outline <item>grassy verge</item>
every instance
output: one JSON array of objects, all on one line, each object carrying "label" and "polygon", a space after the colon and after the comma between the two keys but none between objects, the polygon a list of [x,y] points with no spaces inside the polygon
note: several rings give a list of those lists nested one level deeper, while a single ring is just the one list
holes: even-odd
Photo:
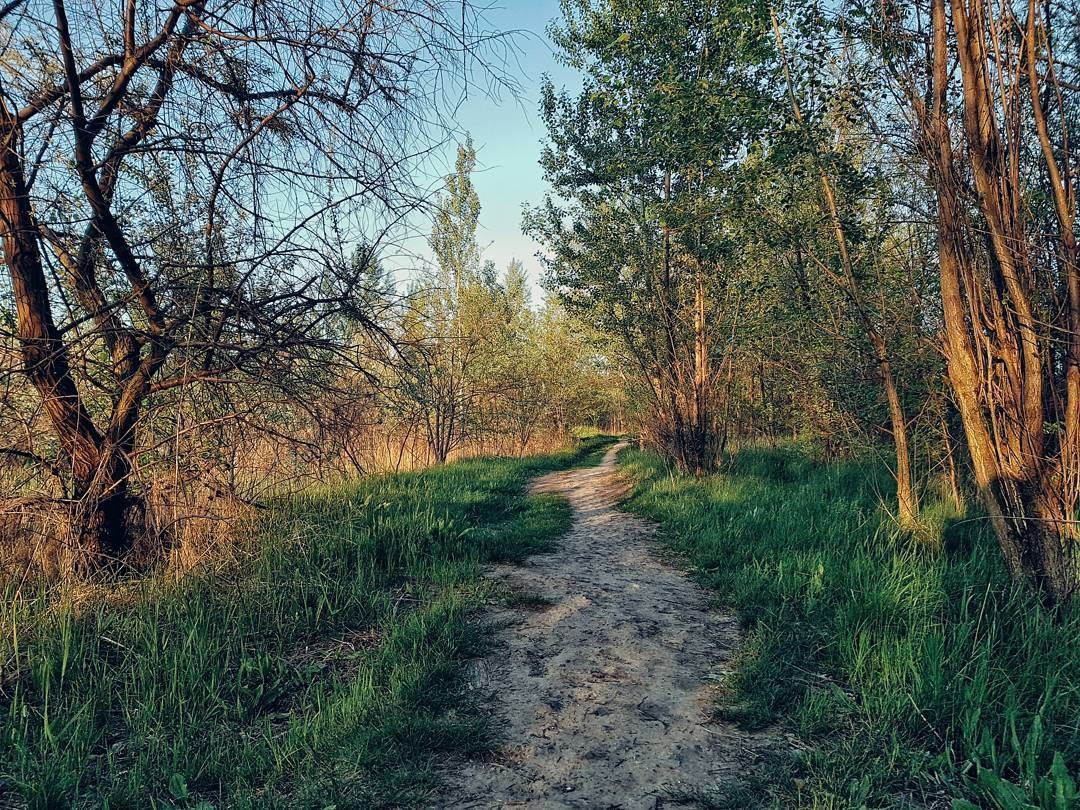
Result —
[{"label": "grassy verge", "polygon": [[486,746],[490,736],[481,718],[460,703],[459,662],[482,642],[468,615],[485,595],[479,567],[488,560],[516,560],[544,548],[570,526],[569,506],[558,496],[525,497],[522,487],[536,473],[572,465],[595,454],[605,442],[593,438],[558,456],[520,460],[475,460],[417,473],[378,477],[300,497],[276,506],[258,526],[252,548],[239,565],[192,574],[176,584],[154,578],[71,596],[0,585],[4,608],[0,629],[0,807],[59,808],[357,808],[416,803],[431,789],[431,755],[444,750],[466,752]]},{"label": "grassy verge", "polygon": [[747,638],[723,713],[752,727],[781,722],[810,744],[809,752],[780,759],[757,786],[749,785],[731,806],[826,808],[928,807],[1068,810],[1080,806],[1080,607],[1053,621],[1031,598],[1008,584],[992,537],[978,518],[960,519],[940,504],[930,504],[926,513],[944,539],[940,548],[920,546],[896,534],[882,513],[878,493],[889,491],[888,472],[871,465],[826,465],[794,450],[744,450],[727,474],[695,479],[670,475],[653,455],[628,451],[620,461],[639,483],[629,507],[659,522],[670,545],[684,556],[698,579],[716,592],[720,602],[738,611]]}]

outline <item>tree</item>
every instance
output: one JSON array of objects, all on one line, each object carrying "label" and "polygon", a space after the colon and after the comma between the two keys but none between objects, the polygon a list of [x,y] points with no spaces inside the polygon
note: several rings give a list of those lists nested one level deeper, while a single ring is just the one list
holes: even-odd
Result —
[{"label": "tree", "polygon": [[753,4],[722,5],[706,0],[676,4],[655,0],[610,4],[563,2],[564,25],[552,33],[567,63],[584,71],[584,88],[575,100],[546,84],[541,105],[550,140],[541,160],[554,195],[528,217],[528,227],[549,249],[550,284],[570,311],[598,329],[618,335],[626,355],[637,365],[652,400],[655,443],[682,468],[702,473],[717,457],[716,362],[727,331],[724,220],[726,171],[765,121],[770,105],[765,102],[767,38],[764,11]]},{"label": "tree", "polygon": [[437,204],[429,243],[436,261],[435,273],[416,285],[411,294],[412,304],[404,325],[402,339],[403,381],[405,397],[417,405],[432,460],[441,465],[468,439],[483,396],[483,381],[477,377],[491,342],[500,291],[492,268],[482,267],[476,237],[481,204],[470,179],[477,157],[470,139],[458,147],[454,173],[445,179],[445,192]]},{"label": "tree", "polygon": [[[874,310],[860,277],[857,238],[853,239],[853,230],[858,231],[859,197],[857,192],[844,194],[832,172],[858,180],[860,173],[841,149],[823,150],[821,141],[843,144],[843,125],[837,126],[837,118],[845,111],[832,108],[822,122],[832,137],[827,140],[804,117],[789,56],[778,19],[773,12],[772,23],[784,69],[792,115],[800,138],[805,143],[811,169],[819,181],[821,202],[834,238],[837,272],[819,261],[823,271],[845,295],[859,327],[871,347],[877,367],[877,374],[888,405],[890,429],[895,451],[895,470],[898,519],[901,526],[914,527],[918,510],[918,501],[912,468],[908,421],[894,369],[895,359],[881,325],[888,316]],[[842,88],[832,96],[841,102],[845,95]],[[810,81],[821,81],[811,66]]]},{"label": "tree", "polygon": [[300,9],[289,3],[188,0],[157,5],[133,1],[116,8],[89,0],[12,4],[3,8],[6,46],[0,73],[0,235],[9,274],[22,371],[41,401],[76,517],[80,544],[89,554],[121,558],[130,546],[141,495],[130,487],[141,428],[153,398],[189,386],[285,378],[323,364],[335,350],[323,322],[339,301],[324,294],[326,211],[364,208],[367,222],[394,221],[421,199],[409,182],[411,155],[423,153],[429,110],[427,83],[439,72],[459,69],[461,54],[475,47],[459,2],[322,3]]},{"label": "tree", "polygon": [[[898,7],[864,14],[897,93],[908,103],[928,184],[936,198],[937,258],[940,274],[944,346],[950,384],[963,426],[975,478],[1010,573],[1055,605],[1067,601],[1077,589],[1077,508],[1080,497],[1080,269],[1077,264],[1074,182],[1071,151],[1078,113],[1074,99],[1062,89],[1075,82],[1075,40],[1054,38],[1055,25],[1073,11],[1057,3],[1026,3],[1014,13],[1010,7],[992,7],[979,0],[928,0],[904,15]],[[925,50],[907,43],[926,42]]]}]

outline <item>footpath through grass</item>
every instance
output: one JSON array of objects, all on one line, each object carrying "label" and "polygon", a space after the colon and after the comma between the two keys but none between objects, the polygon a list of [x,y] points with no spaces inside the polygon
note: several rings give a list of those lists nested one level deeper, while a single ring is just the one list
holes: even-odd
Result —
[{"label": "footpath through grass", "polygon": [[939,504],[930,504],[926,516],[943,536],[942,548],[920,546],[896,533],[881,511],[879,494],[890,490],[889,472],[874,465],[818,463],[796,449],[741,451],[729,473],[696,479],[670,475],[654,455],[629,450],[620,461],[639,483],[629,508],[659,522],[670,545],[685,556],[697,578],[740,615],[747,639],[723,714],[757,728],[779,721],[811,745],[806,753],[778,757],[772,769],[731,797],[730,808],[871,808],[892,807],[1019,810],[1080,808],[1080,606],[1054,621],[1032,599],[1009,584],[990,533],[978,518],[961,520]]},{"label": "footpath through grass", "polygon": [[468,616],[490,590],[479,577],[483,561],[520,559],[543,548],[570,527],[570,509],[562,497],[523,495],[529,477],[595,458],[607,441],[594,437],[559,455],[535,459],[472,460],[422,472],[374,477],[279,503],[258,525],[250,553],[226,569],[191,574],[176,584],[157,578],[85,592],[76,600],[53,592],[0,585],[4,614],[0,619],[0,808],[299,808],[362,808],[416,803],[432,788],[431,761],[437,751],[472,752],[490,744],[485,719],[462,703],[459,663],[484,643]]}]

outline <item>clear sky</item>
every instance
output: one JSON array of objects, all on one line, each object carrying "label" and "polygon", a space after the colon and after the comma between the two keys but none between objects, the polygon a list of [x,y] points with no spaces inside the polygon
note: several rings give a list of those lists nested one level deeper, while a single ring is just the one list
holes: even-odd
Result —
[{"label": "clear sky", "polygon": [[[513,257],[522,261],[534,286],[534,299],[540,295],[536,289],[542,271],[534,255],[540,247],[521,233],[522,203],[538,203],[545,190],[538,161],[544,127],[538,112],[540,83],[544,74],[550,75],[557,87],[577,87],[579,82],[575,72],[557,63],[545,31],[550,22],[560,17],[558,0],[490,0],[491,5],[486,15],[486,27],[492,30],[519,32],[511,38],[515,48],[505,69],[520,84],[520,97],[516,99],[504,92],[494,99],[482,88],[471,91],[455,117],[461,130],[471,133],[477,150],[477,169],[473,178],[481,204],[480,226],[478,240],[486,258],[495,262],[501,272]],[[444,160],[447,169],[452,168],[456,147],[448,147]]]}]

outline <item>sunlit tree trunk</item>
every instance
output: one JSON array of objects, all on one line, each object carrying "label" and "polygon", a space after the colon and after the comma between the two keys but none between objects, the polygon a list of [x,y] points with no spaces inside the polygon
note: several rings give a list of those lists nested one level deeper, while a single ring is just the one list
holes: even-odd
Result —
[{"label": "sunlit tree trunk", "polygon": [[703,269],[698,266],[695,271],[694,334],[693,415],[692,460],[694,473],[700,475],[706,471],[711,441],[711,430],[709,409],[711,390],[711,378],[709,356],[709,347],[706,328],[706,299]]},{"label": "sunlit tree trunk", "polygon": [[[1060,226],[1058,240],[1066,290],[1067,358],[1061,436],[1047,434],[1046,401],[1054,384],[1051,342],[1034,304],[1035,249],[1026,228],[1025,191],[1015,175],[1023,118],[1017,111],[1021,96],[1010,91],[1031,77],[1031,69],[1016,55],[1002,61],[989,52],[987,42],[1000,41],[1002,24],[980,0],[951,0],[951,32],[946,0],[931,0],[933,46],[928,103],[918,96],[911,97],[921,124],[921,145],[938,205],[938,242],[948,374],[961,417],[979,491],[1010,574],[1038,592],[1052,605],[1066,602],[1076,590],[1076,508],[1080,491],[1077,481],[1080,386],[1076,366],[1080,302],[1071,207],[1061,203],[1072,188],[1062,177],[1044,123],[1037,81],[1031,88],[1031,107],[1054,191]],[[961,128],[988,267],[976,259],[961,169],[954,157],[949,105],[951,57],[956,60],[962,85]],[[1036,9],[1031,2],[1025,34],[1028,64],[1035,59]]]}]

